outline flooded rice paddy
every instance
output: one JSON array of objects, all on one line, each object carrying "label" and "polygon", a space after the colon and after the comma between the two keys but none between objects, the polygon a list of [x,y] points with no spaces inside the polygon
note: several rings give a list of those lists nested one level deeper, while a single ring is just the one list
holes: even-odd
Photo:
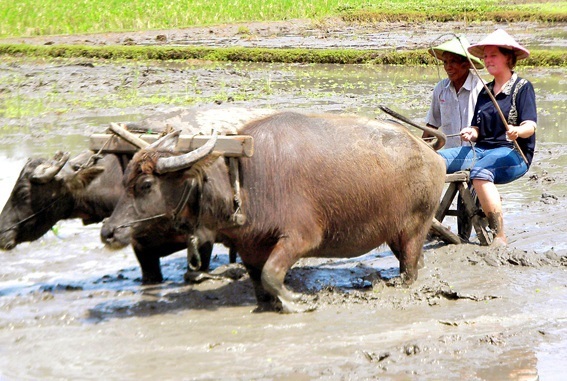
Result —
[{"label": "flooded rice paddy", "polygon": [[[398,275],[398,263],[386,246],[358,258],[346,260],[308,259],[296,264],[286,281],[292,289],[306,293],[318,310],[303,314],[251,313],[255,304],[251,283],[245,275],[237,279],[211,280],[195,285],[184,284],[185,255],[182,251],[162,260],[165,284],[142,287],[138,265],[131,248],[109,252],[99,240],[100,224],[84,226],[77,220],[63,221],[41,239],[0,253],[0,380],[154,379],[171,380],[366,380],[560,380],[567,370],[567,235],[565,225],[567,198],[567,117],[566,68],[522,68],[519,74],[531,80],[536,90],[539,116],[538,145],[532,169],[522,179],[501,188],[510,248],[493,250],[476,244],[447,245],[432,240],[425,248],[426,267],[420,271],[418,283],[407,289],[388,286],[388,279]],[[114,63],[85,61],[40,61],[2,58],[0,65],[0,205],[4,204],[27,157],[49,157],[60,148],[76,154],[87,148],[89,134],[103,131],[110,122],[134,121],[179,107],[195,110],[235,107],[354,113],[384,119],[377,107],[381,103],[421,123],[433,88],[443,70],[430,67],[190,63]],[[218,245],[211,266],[217,270],[228,266],[228,249]]]}]

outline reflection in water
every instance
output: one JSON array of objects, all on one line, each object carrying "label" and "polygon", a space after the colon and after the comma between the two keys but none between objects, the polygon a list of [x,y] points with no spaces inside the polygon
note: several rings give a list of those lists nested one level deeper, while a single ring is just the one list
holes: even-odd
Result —
[{"label": "reflection in water", "polygon": [[[479,369],[478,375],[481,379],[488,380],[496,380],[504,378],[511,381],[539,381],[538,368],[538,363],[535,352],[528,350],[523,350],[519,349],[504,352],[498,356],[498,366],[493,366],[488,369]],[[505,341],[499,343],[495,341],[494,345],[505,345]]]}]

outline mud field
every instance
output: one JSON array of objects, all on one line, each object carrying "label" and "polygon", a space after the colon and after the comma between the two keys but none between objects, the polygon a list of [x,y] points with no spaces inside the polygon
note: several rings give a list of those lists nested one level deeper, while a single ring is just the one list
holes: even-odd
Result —
[{"label": "mud field", "polygon": [[[227,248],[217,245],[212,265],[213,272],[229,274],[226,278],[185,285],[185,252],[177,253],[162,260],[165,283],[141,287],[139,268],[131,248],[109,252],[99,241],[100,224],[84,226],[77,220],[64,221],[39,240],[2,253],[0,273],[0,380],[152,380],[522,380],[562,380],[567,370],[567,235],[565,225],[567,201],[567,176],[565,68],[525,68],[520,73],[535,83],[541,119],[536,155],[531,170],[516,182],[500,187],[505,210],[505,225],[510,243],[507,248],[493,249],[476,244],[448,245],[432,239],[425,245],[425,264],[416,283],[409,288],[395,287],[392,281],[399,274],[398,263],[386,246],[354,259],[305,259],[294,265],[285,281],[292,290],[305,293],[304,303],[317,307],[313,312],[301,314],[253,313],[255,301],[251,284],[240,263],[229,265]],[[0,93],[3,109],[0,118],[0,205],[4,205],[27,156],[51,156],[58,148],[78,153],[87,147],[89,134],[102,131],[112,121],[131,121],[182,109],[188,111],[197,124],[234,124],[270,109],[297,109],[309,111],[348,112],[383,118],[375,106],[384,103],[419,121],[424,116],[438,74],[436,68],[406,68],[392,67],[206,63],[151,63],[35,60],[1,57],[0,62]],[[281,31],[279,45],[288,38],[290,46],[327,46],[331,38],[316,34],[334,30],[333,44],[353,45],[368,38],[375,44],[379,37],[368,37],[369,29],[346,30],[341,37],[337,27],[313,29],[307,22],[248,26],[259,39],[245,39],[235,33],[237,26],[178,31],[53,38],[38,44],[88,40],[95,44],[164,42],[194,38],[207,45],[221,39],[260,44],[274,43],[273,31],[263,36],[254,30]],[[373,29],[374,36],[382,35],[389,46],[398,44],[392,34],[422,44],[462,25],[433,25],[424,29],[397,24],[391,31]],[[548,46],[563,46],[565,26],[558,25],[553,31],[534,28],[549,39],[522,34],[525,43],[543,41]],[[514,30],[530,31],[530,25],[511,25]],[[471,26],[472,33],[483,34],[480,26]]]}]

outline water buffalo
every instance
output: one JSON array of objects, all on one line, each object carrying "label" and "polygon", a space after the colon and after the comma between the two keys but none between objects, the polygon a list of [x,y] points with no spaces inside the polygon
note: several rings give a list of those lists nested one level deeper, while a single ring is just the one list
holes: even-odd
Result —
[{"label": "water buffalo", "polygon": [[95,155],[89,150],[69,159],[69,153],[58,152],[52,159],[37,158],[27,160],[0,215],[0,249],[10,250],[20,243],[37,240],[53,227],[59,220],[81,218],[84,224],[98,223],[111,214],[123,190],[122,182],[123,172],[119,158],[115,155]]},{"label": "water buffalo", "polygon": [[[142,269],[142,283],[147,284],[159,283],[163,281],[160,263],[161,258],[186,248],[188,257],[188,271],[184,277],[186,281],[191,282],[212,276],[202,273],[208,270],[214,242],[227,243],[219,240],[214,232],[202,226],[188,234],[171,221],[159,220],[149,231],[134,235],[129,228],[120,229],[119,234],[114,234],[114,230],[109,231],[104,223],[101,232],[102,239],[110,249],[119,249],[131,244]],[[273,114],[276,110],[235,107],[218,107],[200,107],[196,110],[183,108],[153,115],[137,123],[128,123],[129,129],[158,131],[173,130],[186,134],[197,134],[212,127],[222,134],[235,134],[238,127],[247,122],[259,117]],[[235,263],[237,254],[235,248],[229,247],[229,263]]]},{"label": "water buffalo", "polygon": [[[114,237],[129,229],[137,236],[160,237],[160,227],[175,223],[191,233],[204,225],[238,252],[253,282],[259,310],[275,308],[287,312],[301,309],[296,302],[300,296],[284,287],[285,274],[299,258],[310,256],[335,257],[351,257],[361,255],[386,242],[400,262],[401,279],[408,285],[416,279],[424,241],[439,203],[445,177],[445,166],[434,150],[399,124],[346,115],[308,115],[292,112],[282,112],[249,122],[238,133],[254,137],[255,152],[252,158],[240,158],[241,210],[245,217],[244,224],[234,224],[235,213],[234,192],[226,159],[212,151],[213,145],[199,152],[193,151],[183,155],[173,152],[178,134],[171,134],[135,154],[125,173],[125,191],[112,215],[105,222],[106,233]],[[154,269],[150,263],[144,271],[150,272]]]},{"label": "water buffalo", "polygon": [[[95,155],[90,151],[85,151],[70,159],[67,153],[58,152],[52,159],[38,158],[29,159],[22,169],[11,193],[0,215],[0,250],[11,250],[21,243],[37,240],[47,233],[59,220],[80,218],[85,225],[99,222],[110,215],[123,189],[122,182],[124,169],[131,156],[114,154]],[[235,126],[260,115],[268,114],[270,110],[231,108],[201,108],[197,110],[182,108],[150,116],[138,122],[127,123],[129,130],[139,133],[160,132],[169,129],[179,129],[188,134],[198,134],[201,130],[201,126],[212,124],[224,133],[231,133],[235,131]],[[133,244],[137,256],[143,262],[147,257],[156,258],[166,256],[189,247],[188,256],[194,263],[187,263],[190,269],[199,270],[199,274],[191,271],[186,274],[186,280],[192,280],[208,268],[215,235],[203,228],[192,237],[173,229],[158,239],[145,240],[143,236]],[[115,247],[124,247],[130,244],[130,239],[119,244],[115,241]],[[232,250],[230,254],[230,261],[235,262],[236,253]]]}]

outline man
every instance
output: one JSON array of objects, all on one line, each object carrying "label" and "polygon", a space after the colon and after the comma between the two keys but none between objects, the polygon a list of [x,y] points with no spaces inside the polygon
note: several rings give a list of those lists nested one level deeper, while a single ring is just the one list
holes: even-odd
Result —
[{"label": "man", "polygon": [[[473,113],[478,95],[483,87],[482,80],[472,73],[470,64],[465,50],[471,45],[464,36],[460,36],[431,49],[429,53],[442,62],[448,77],[438,82],[434,89],[430,107],[425,120],[426,124],[433,128],[440,128],[448,136],[445,148],[457,147],[468,142],[462,142],[459,134],[462,128],[470,126]],[[480,69],[484,67],[481,60],[476,57],[469,55],[476,69]],[[422,137],[427,138],[430,134],[424,133]]]}]

